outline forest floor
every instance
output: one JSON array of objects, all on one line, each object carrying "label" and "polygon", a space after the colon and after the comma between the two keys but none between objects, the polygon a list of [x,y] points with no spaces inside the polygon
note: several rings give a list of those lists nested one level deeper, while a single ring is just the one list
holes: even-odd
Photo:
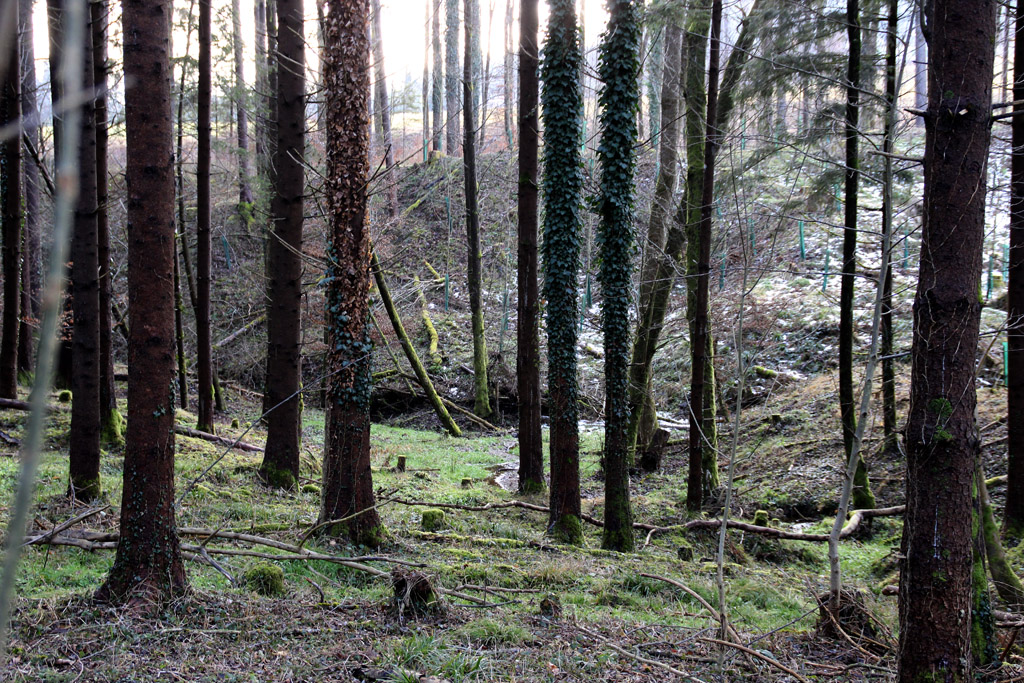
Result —
[{"label": "forest floor", "polygon": [[[828,583],[824,543],[773,540],[730,531],[727,547],[725,590],[729,616],[741,640],[762,659],[706,640],[717,637],[717,623],[696,599],[660,576],[685,585],[717,608],[715,533],[674,531],[637,535],[638,551],[627,555],[601,551],[599,528],[586,524],[586,544],[579,548],[552,544],[544,535],[546,514],[516,507],[474,511],[447,508],[440,525],[424,530],[423,511],[441,505],[481,506],[517,500],[545,506],[545,496],[522,498],[502,487],[517,456],[514,433],[476,434],[458,439],[427,431],[374,423],[372,441],[374,480],[389,538],[380,555],[417,564],[436,586],[470,595],[486,605],[446,595],[433,612],[400,613],[389,579],[323,560],[310,560],[258,545],[214,539],[206,547],[274,553],[284,573],[284,593],[261,596],[243,576],[263,558],[214,555],[225,574],[202,562],[187,562],[192,591],[156,614],[114,609],[91,600],[113,561],[113,551],[54,546],[29,547],[20,566],[11,650],[0,669],[1,681],[603,681],[684,680],[681,672],[702,681],[887,680],[894,670],[896,600],[880,590],[893,581],[901,524],[885,517],[841,546],[845,582],[858,591],[874,620],[870,628],[844,641],[820,633],[816,597]],[[749,410],[742,421],[734,514],[749,520],[757,509],[766,509],[781,528],[828,533],[838,488],[841,445],[834,436],[834,377],[827,372],[812,382],[778,388],[772,411]],[[255,477],[261,454],[224,449],[202,440],[178,436],[177,491],[181,492],[213,461],[220,460],[180,503],[178,525],[244,533],[295,544],[317,517],[323,413],[308,407],[304,420],[303,484],[293,493],[267,489]],[[66,498],[66,449],[70,412],[58,402],[48,436],[32,532],[38,534],[82,512]],[[660,472],[632,477],[635,520],[666,526],[686,521],[684,455],[675,447]],[[601,517],[603,484],[598,463],[603,433],[595,429],[582,435],[583,511]],[[122,454],[117,448],[103,458],[104,499],[112,505],[71,530],[116,531]],[[900,503],[902,471],[897,461],[870,461],[880,504]],[[260,405],[237,394],[218,431],[237,437],[256,415]],[[8,511],[19,465],[10,446],[0,457],[0,517]],[[981,391],[981,424],[1004,411],[1002,389]],[[333,556],[357,556],[366,550],[313,539],[304,548]],[[3,411],[0,430],[18,438],[25,416]],[[1022,672],[1016,654],[991,680],[1009,680]],[[264,434],[257,426],[244,439],[260,445]],[[1005,428],[996,423],[984,438],[997,441]],[[193,424],[193,415],[179,411],[179,424]],[[1024,558],[1016,549],[1010,553],[1019,571]],[[395,564],[367,561],[388,573]],[[396,471],[399,455],[406,457],[406,472]],[[1006,466],[992,459],[993,474]]]}]

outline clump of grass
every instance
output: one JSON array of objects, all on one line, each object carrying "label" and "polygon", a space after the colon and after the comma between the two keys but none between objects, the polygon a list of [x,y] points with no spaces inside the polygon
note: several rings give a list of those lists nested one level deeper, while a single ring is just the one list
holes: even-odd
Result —
[{"label": "clump of grass", "polygon": [[529,631],[516,624],[505,621],[500,621],[490,618],[484,618],[468,623],[459,629],[458,633],[462,635],[474,643],[484,646],[492,646],[520,644],[533,640]]},{"label": "clump of grass", "polygon": [[255,592],[265,596],[272,597],[283,595],[285,591],[284,572],[279,566],[268,563],[257,563],[248,569],[244,575],[245,585]]}]

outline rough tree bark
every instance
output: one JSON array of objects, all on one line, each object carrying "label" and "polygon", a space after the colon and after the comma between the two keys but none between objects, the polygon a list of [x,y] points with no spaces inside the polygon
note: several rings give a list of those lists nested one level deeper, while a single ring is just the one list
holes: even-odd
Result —
[{"label": "rough tree bark", "polygon": [[480,230],[476,168],[476,98],[473,91],[474,27],[469,18],[472,14],[472,0],[466,0],[465,8],[467,19],[464,23],[464,41],[465,49],[463,71],[464,174],[466,203],[467,261],[468,272],[467,281],[471,312],[474,359],[474,413],[481,418],[488,418],[491,413],[487,371],[488,367],[482,300]]},{"label": "rough tree bark", "polygon": [[369,139],[369,77],[370,47],[368,39],[369,0],[327,0],[324,24],[326,50],[322,67],[327,105],[327,167],[325,187],[331,225],[329,229],[326,313],[329,381],[322,499],[320,523],[348,519],[326,526],[326,533],[346,536],[354,543],[371,546],[380,545],[384,531],[374,505],[369,445],[372,346],[369,333],[370,238],[366,218]]},{"label": "rough tree bark", "polygon": [[198,0],[199,8],[198,38],[199,42],[198,71],[197,157],[196,280],[196,318],[198,393],[197,429],[214,434],[214,400],[211,329],[211,165],[211,91],[212,65],[211,58],[212,36],[212,0]]},{"label": "rough tree bark", "polygon": [[978,295],[982,266],[987,157],[990,135],[996,4],[993,0],[933,0],[926,15],[930,34],[926,128],[924,206],[919,282],[915,298],[910,410],[906,431],[907,483],[899,600],[900,615],[899,682],[972,680],[971,650],[972,490],[979,443],[975,422],[976,395],[975,366],[981,307]]},{"label": "rough tree bark", "polygon": [[251,218],[251,206],[253,202],[253,195],[250,182],[251,172],[249,158],[248,101],[244,73],[244,63],[243,59],[244,43],[241,28],[240,0],[232,0],[233,56],[235,95],[235,102],[237,114],[237,153],[239,192],[239,214],[246,228]]},{"label": "rough tree bark", "polygon": [[549,4],[549,16],[544,59],[542,63],[542,113],[545,136],[543,183],[544,207],[542,252],[544,275],[543,290],[547,303],[548,363],[548,387],[550,399],[550,504],[549,533],[558,540],[578,544],[582,542],[579,466],[577,348],[578,286],[582,224],[581,216],[583,179],[581,150],[583,102],[580,84],[581,54],[574,0],[552,0]]},{"label": "rough tree bark", "polygon": [[597,154],[600,171],[599,221],[600,269],[598,275],[602,291],[602,318],[605,364],[605,442],[604,446],[605,506],[602,548],[628,553],[634,546],[629,486],[629,377],[630,325],[629,318],[635,245],[634,210],[634,188],[636,161],[633,148],[637,143],[637,118],[641,97],[639,82],[641,67],[639,46],[641,31],[638,3],[633,0],[609,0],[609,24],[600,47],[599,72],[603,85],[600,95],[600,142]]},{"label": "rough tree bark", "polygon": [[[701,311],[698,302],[699,263],[701,244],[700,229],[703,194],[705,152],[707,128],[707,94],[711,83],[705,80],[705,65],[710,28],[712,3],[708,0],[701,0],[690,9],[685,40],[686,47],[684,96],[686,103],[686,115],[685,128],[687,155],[685,198],[687,301],[687,314],[691,343],[691,354],[695,363],[698,351],[694,348],[697,337],[696,320]],[[697,481],[688,484],[688,507],[692,510],[699,510],[704,494],[709,495],[718,486],[716,405],[714,366],[714,341],[709,327],[708,333],[702,338],[704,347],[701,351],[705,376],[701,382],[702,391],[699,435],[703,437],[698,444],[701,461],[699,470],[692,469],[696,462],[691,451],[691,473],[697,476]],[[692,419],[694,407],[691,396],[690,412]],[[701,494],[696,494],[696,486],[700,486]]]},{"label": "rough tree bark", "polygon": [[394,219],[398,213],[397,179],[394,172],[395,158],[393,143],[390,100],[388,90],[384,57],[380,0],[371,0],[371,27],[374,70],[374,104],[380,138],[384,153],[384,174],[380,182],[384,183],[388,219]]},{"label": "rough tree bark", "polygon": [[[100,414],[99,297],[97,215],[97,162],[95,109],[91,98],[82,103],[81,128],[78,153],[79,187],[70,252],[73,319],[72,336],[72,387],[73,397],[69,444],[70,466],[70,494],[79,500],[92,501],[101,493],[99,470],[100,460]],[[87,23],[81,67],[83,71],[82,87],[85,92],[92,92],[94,74],[92,65],[91,30]]]},{"label": "rough tree bark", "polygon": [[130,315],[129,362],[132,369],[128,385],[129,420],[127,428],[119,541],[115,561],[98,597],[119,602],[129,600],[160,600],[182,593],[187,585],[176,529],[174,507],[174,408],[167,391],[174,379],[173,283],[174,189],[170,80],[170,44],[171,4],[162,0],[122,0],[127,143],[128,290]]},{"label": "rough tree bark", "polygon": [[459,92],[459,37],[458,33],[459,25],[459,15],[458,0],[445,0],[446,8],[446,53],[445,57],[446,127],[446,142],[445,151],[448,156],[458,155],[460,131],[458,115],[460,111]]},{"label": "rough tree bark", "polygon": [[96,94],[95,103],[96,174],[99,306],[99,343],[100,421],[101,437],[107,444],[123,445],[123,419],[117,407],[113,363],[110,244],[108,212],[108,170],[107,156],[108,152],[107,61],[107,34],[109,19],[109,5],[107,0],[96,0],[90,3],[92,27],[91,36],[94,82]]},{"label": "rough tree bark", "polygon": [[[33,162],[23,165],[24,217],[23,226],[27,248],[23,261],[28,265],[28,289],[31,306],[31,315],[36,316],[39,310],[39,291],[41,284],[40,236],[39,232],[40,216],[39,200],[42,186],[38,166]],[[36,150],[40,150],[36,75],[35,64],[34,34],[32,16],[33,0],[19,0],[19,32],[21,39],[19,46],[21,58],[21,112],[25,127],[25,137]],[[27,315],[24,309],[21,314]]]},{"label": "rough tree bark", "polygon": [[1008,475],[1006,500],[1004,511],[1004,530],[1008,537],[1024,539],[1024,3],[1018,3],[1015,20],[1014,77],[1013,94],[1015,116],[1012,120],[1011,189],[1010,216],[1010,250],[1008,286],[1008,378],[1007,385]]},{"label": "rough tree bark", "polygon": [[[892,265],[891,256],[884,275],[883,286],[880,348],[882,375],[883,453],[897,454],[899,446],[898,442],[895,385],[895,373],[893,353],[894,338],[893,333]],[[886,47],[885,96],[886,108],[883,138],[883,151],[890,156],[894,150],[895,128],[895,110],[898,98],[897,79],[898,15],[899,11],[898,0],[888,0],[887,38]],[[893,173],[892,157],[887,155],[883,181],[883,232],[891,234],[893,218],[893,197],[892,193]]]},{"label": "rough tree bark", "polygon": [[[843,253],[840,302],[839,346],[839,402],[845,455],[848,460],[853,448],[854,434],[856,430],[856,413],[853,382],[854,303],[856,270],[859,170],[859,123],[861,75],[861,33],[859,0],[847,0],[846,20],[849,49],[847,68],[847,98],[845,112],[845,171]],[[858,462],[853,491],[853,505],[855,509],[868,509],[874,507],[874,498],[870,490],[866,468],[861,457]]]},{"label": "rough tree bark", "polygon": [[277,56],[277,136],[273,163],[275,168],[271,214],[274,218],[266,250],[267,268],[267,365],[264,395],[270,412],[267,416],[267,443],[259,475],[271,486],[291,489],[299,477],[302,400],[298,393],[301,387],[301,328],[303,219],[305,179],[304,174],[305,144],[305,48],[303,26],[303,6],[301,0],[278,0],[279,34]]},{"label": "rough tree bark", "polygon": [[[541,435],[541,405],[538,278],[538,165],[539,140],[538,119],[539,86],[538,81],[538,0],[522,0],[520,9],[519,88],[519,125],[520,129],[518,194],[517,345],[517,391],[519,399],[519,490],[523,493],[534,493],[544,489],[543,450]],[[506,75],[506,89],[511,77]]]},{"label": "rough tree bark", "polygon": [[442,148],[442,131],[445,125],[444,102],[444,71],[445,67],[440,28],[440,19],[442,12],[441,0],[434,0],[433,15],[431,24],[433,63],[431,100],[433,117],[431,151],[440,152]]},{"label": "rough tree bark", "polygon": [[[19,136],[6,136],[0,143],[0,220],[2,224],[3,290],[3,316],[0,334],[0,397],[17,399],[17,368],[21,273],[21,197],[20,186],[21,142]],[[7,65],[0,87],[0,126],[6,126],[18,120],[20,113],[20,71],[14,66],[18,64],[18,41],[16,36],[7,46],[7,50],[0,57]]]}]

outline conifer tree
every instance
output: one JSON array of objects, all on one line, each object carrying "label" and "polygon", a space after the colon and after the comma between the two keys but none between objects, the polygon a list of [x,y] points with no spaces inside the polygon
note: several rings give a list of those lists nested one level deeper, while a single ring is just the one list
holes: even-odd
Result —
[{"label": "conifer tree", "polygon": [[128,417],[119,539],[114,563],[98,597],[119,602],[137,599],[156,602],[184,592],[187,585],[175,521],[174,494],[174,407],[168,391],[174,379],[173,261],[174,249],[174,186],[170,78],[171,4],[163,0],[122,0],[122,20],[124,40],[125,106],[127,159],[128,279],[130,324],[129,349]]},{"label": "conifer tree", "polygon": [[277,53],[277,120],[271,212],[275,218],[266,247],[267,270],[267,326],[268,340],[265,397],[271,410],[267,416],[267,442],[260,475],[270,485],[291,489],[299,477],[302,401],[298,393],[301,387],[301,320],[303,219],[305,182],[304,173],[306,116],[305,111],[305,44],[303,38],[303,8],[301,0],[276,0],[280,29]]},{"label": "conifer tree", "polygon": [[537,222],[538,216],[538,156],[539,146],[538,113],[539,90],[538,77],[538,0],[522,0],[520,22],[519,77],[519,125],[520,129],[518,194],[517,345],[517,385],[519,400],[519,491],[533,493],[544,489],[540,371]]},{"label": "conifer tree", "polygon": [[[3,286],[3,320],[0,332],[0,398],[17,399],[17,368],[21,273],[21,195],[20,188],[21,144],[17,136],[6,136],[0,143],[0,227],[2,234]],[[0,85],[0,127],[10,125],[19,119],[20,112],[20,71],[15,67],[18,63],[18,40],[12,40],[7,46],[0,58],[6,65]]]},{"label": "conifer tree", "polygon": [[924,115],[926,128],[923,226],[919,277],[914,308],[910,409],[906,431],[906,508],[901,551],[899,598],[900,632],[898,681],[972,681],[972,561],[975,541],[972,498],[979,445],[976,423],[976,366],[981,308],[979,297],[985,224],[986,164],[990,139],[996,3],[992,0],[933,0],[926,13],[929,34],[928,107]]}]

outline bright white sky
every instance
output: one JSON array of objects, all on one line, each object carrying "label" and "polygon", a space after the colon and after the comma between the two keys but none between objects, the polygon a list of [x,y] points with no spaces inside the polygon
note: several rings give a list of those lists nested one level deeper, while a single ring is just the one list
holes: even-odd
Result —
[{"label": "bright white sky", "polygon": [[[436,0],[382,0],[382,27],[385,49],[385,59],[389,82],[393,87],[404,83],[407,74],[415,81],[422,77],[427,2],[434,6]],[[492,69],[500,64],[504,54],[504,27],[506,0],[479,0],[481,5],[482,49],[486,52],[490,48]],[[40,79],[44,77],[47,62],[46,5],[45,0],[36,0],[34,16],[36,57]],[[585,9],[587,45],[595,45],[607,19],[603,0],[577,0],[579,6]],[[252,85],[255,76],[253,61],[254,47],[254,0],[241,0],[242,27],[247,58],[246,80]],[[306,30],[310,46],[307,62],[313,69],[317,63],[315,54],[316,38],[316,0],[306,0]],[[230,40],[230,24],[217,27],[217,16],[222,16],[225,21],[229,19],[230,0],[214,0],[215,23],[214,41]],[[174,48],[176,56],[184,52],[185,32],[176,29],[174,36]],[[514,11],[513,44],[517,46],[519,9],[517,1]],[[542,0],[540,7],[542,34],[547,14],[547,3]],[[119,46],[111,44],[111,59],[120,60]],[[215,60],[222,49],[229,50],[227,43],[214,46]],[[112,0],[112,9],[116,19],[120,14],[119,2]],[[175,0],[175,8],[188,7],[190,0]],[[117,42],[119,31],[112,26],[112,38]],[[196,54],[194,34],[191,53]],[[443,15],[441,22],[443,32],[445,23]],[[465,0],[460,0],[460,11]]]}]

